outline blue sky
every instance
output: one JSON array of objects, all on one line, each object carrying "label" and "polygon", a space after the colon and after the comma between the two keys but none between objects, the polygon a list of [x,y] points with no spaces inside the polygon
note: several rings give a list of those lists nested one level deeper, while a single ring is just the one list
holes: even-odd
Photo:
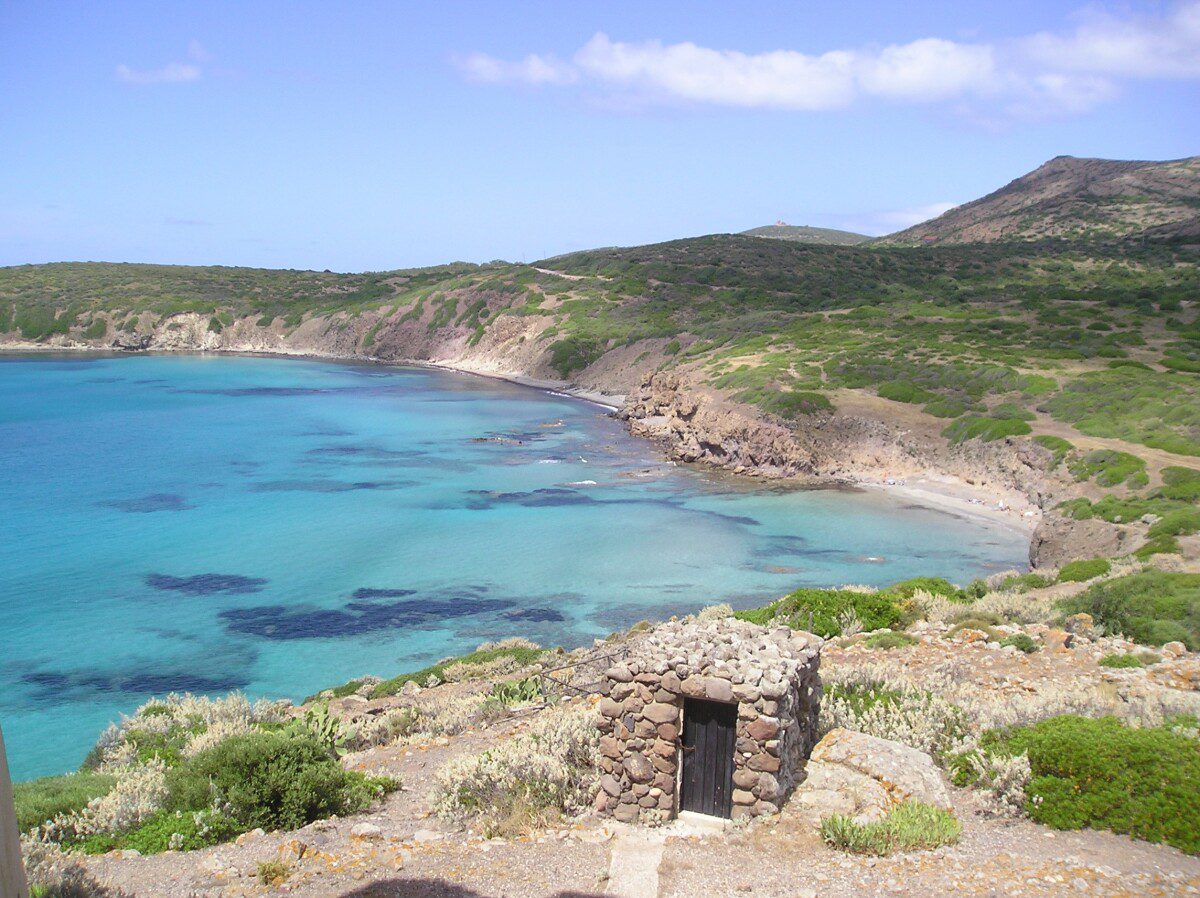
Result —
[{"label": "blue sky", "polygon": [[884,233],[994,189],[1057,154],[1163,160],[1200,153],[1200,2],[1099,4],[1014,0],[1004,3],[621,2],[61,3],[0,1],[0,265],[73,259],[362,270],[493,259],[530,260],[570,250],[744,229],[776,220]]}]

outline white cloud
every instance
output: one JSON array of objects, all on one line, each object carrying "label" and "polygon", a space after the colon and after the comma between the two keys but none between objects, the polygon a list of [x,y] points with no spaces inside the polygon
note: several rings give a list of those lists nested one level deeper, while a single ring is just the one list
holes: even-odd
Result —
[{"label": "white cloud", "polygon": [[1033,35],[1021,43],[1030,58],[1051,69],[1133,78],[1200,78],[1200,3],[1186,1],[1164,16],[1121,19],[1110,14],[1091,14],[1071,33],[1063,35],[1044,32]]},{"label": "white cloud", "polygon": [[515,63],[484,54],[471,55],[457,63],[466,76],[479,82],[583,87],[611,109],[658,103],[677,103],[804,111],[841,109],[865,100],[911,103],[945,103],[978,121],[1077,114],[1118,96],[1124,81],[1134,78],[1200,78],[1200,0],[1186,0],[1164,16],[1091,16],[1064,34],[1045,32],[1001,43],[969,43],[928,36],[905,44],[829,50],[818,55],[783,49],[754,54],[687,43],[665,44],[656,40],[623,43],[598,32],[567,61],[534,53]]},{"label": "white cloud", "polygon": [[203,74],[202,64],[210,60],[210,55],[198,41],[192,40],[188,45],[187,56],[190,61],[174,61],[156,69],[136,69],[124,64],[118,65],[115,70],[117,80],[127,84],[140,85],[188,83],[200,80]]},{"label": "white cloud", "polygon": [[516,62],[505,61],[485,54],[472,54],[459,61],[459,68],[472,80],[488,83],[515,82],[536,85],[573,83],[578,77],[576,71],[570,66],[552,57],[531,54]]}]

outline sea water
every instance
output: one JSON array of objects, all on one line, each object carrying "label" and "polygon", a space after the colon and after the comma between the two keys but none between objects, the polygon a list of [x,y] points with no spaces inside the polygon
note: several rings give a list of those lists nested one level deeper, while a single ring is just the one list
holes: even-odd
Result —
[{"label": "sea water", "polygon": [[0,720],[16,780],[74,769],[104,726],[154,695],[183,691],[299,698],[362,674],[395,675],[500,638],[519,634],[549,645],[575,646],[646,618],[662,618],[722,601],[748,608],[805,585],[884,584],[923,573],[960,581],[1023,564],[1026,546],[1020,533],[874,493],[756,487],[664,462],[651,445],[631,437],[599,406],[497,381],[434,370],[271,358],[194,356],[0,357]]}]

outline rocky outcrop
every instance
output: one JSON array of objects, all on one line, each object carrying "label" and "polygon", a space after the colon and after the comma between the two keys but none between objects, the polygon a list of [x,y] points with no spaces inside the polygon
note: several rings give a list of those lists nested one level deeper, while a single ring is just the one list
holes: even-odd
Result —
[{"label": "rocky outcrop", "polygon": [[1059,567],[1068,562],[1079,558],[1116,557],[1134,550],[1142,541],[1133,534],[1132,528],[1111,524],[1100,519],[1076,520],[1048,510],[1039,523],[1031,540],[1029,557],[1032,567]]},{"label": "rocky outcrop", "polygon": [[731,402],[671,371],[652,374],[628,399],[620,414],[634,434],[658,441],[673,459],[714,465],[744,474],[776,478],[805,477],[817,481],[851,482],[885,477],[907,477],[936,471],[1009,497],[1009,505],[1026,504],[1040,508],[1050,491],[1046,479],[1051,453],[1027,441],[1014,439],[983,443],[974,440],[957,446],[861,415],[818,412],[788,423],[746,405]]},{"label": "rocky outcrop", "polygon": [[834,814],[845,814],[861,824],[880,819],[901,802],[913,800],[948,811],[953,809],[948,791],[931,757],[915,748],[893,741],[836,727],[828,733],[814,748],[807,767],[807,778],[795,797],[795,805],[819,819]]}]

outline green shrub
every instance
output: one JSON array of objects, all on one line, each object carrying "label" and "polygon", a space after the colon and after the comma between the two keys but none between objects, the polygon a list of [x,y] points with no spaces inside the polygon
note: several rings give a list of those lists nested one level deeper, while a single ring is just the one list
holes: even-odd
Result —
[{"label": "green shrub", "polygon": [[1175,500],[1194,503],[1200,500],[1200,471],[1180,466],[1164,467],[1161,473],[1163,485],[1153,492],[1154,496]]},{"label": "green shrub", "polygon": [[1128,453],[1112,450],[1101,449],[1092,451],[1071,461],[1067,467],[1078,482],[1094,478],[1099,485],[1109,487],[1129,481],[1131,486],[1145,485],[1146,477],[1145,473],[1146,465],[1143,459]]},{"label": "green shrub", "polygon": [[596,340],[576,335],[572,335],[559,340],[549,346],[550,364],[562,377],[567,378],[576,372],[585,369],[602,355],[605,350]]},{"label": "green shrub", "polygon": [[966,403],[956,399],[943,398],[933,400],[924,406],[923,411],[935,417],[948,418],[955,418],[965,413],[968,407]]},{"label": "green shrub", "polygon": [[946,598],[952,601],[967,601],[962,590],[946,579],[939,577],[913,577],[893,584],[884,591],[903,600],[911,599],[917,591],[922,591]]},{"label": "green shrub", "polygon": [[1031,572],[1015,575],[1006,578],[998,584],[997,590],[1004,591],[1024,592],[1033,589],[1045,588],[1055,583],[1054,579],[1042,574]]},{"label": "green shrub", "polygon": [[207,326],[207,330],[214,333],[221,333],[224,326],[218,317],[211,317]]},{"label": "green shrub", "polygon": [[1151,525],[1147,533],[1149,538],[1168,537],[1193,534],[1200,530],[1200,509],[1192,508],[1180,508],[1168,512],[1161,516],[1160,520]]},{"label": "green shrub", "polygon": [[115,778],[90,771],[84,771],[60,776],[53,776],[14,784],[13,793],[19,829],[24,833],[61,813],[81,810],[92,799],[107,794],[115,783]]},{"label": "green shrub", "polygon": [[1065,614],[1087,612],[1108,634],[1122,634],[1144,645],[1160,645],[1173,640],[1183,641],[1192,651],[1200,647],[1200,575],[1173,573],[1149,570],[1095,584],[1079,595],[1065,599],[1059,605]]},{"label": "green shrub", "polygon": [[1008,636],[1000,641],[1000,646],[1012,646],[1027,654],[1033,653],[1038,651],[1039,647],[1035,641],[1026,633],[1019,633]]},{"label": "green shrub", "polygon": [[978,416],[966,416],[954,422],[942,431],[942,436],[954,443],[959,443],[972,439],[988,442],[1010,436],[1024,435],[1031,433],[1031,427],[1026,421],[1014,418],[997,418]]},{"label": "green shrub", "polygon": [[82,331],[82,337],[86,339],[101,339],[107,334],[107,322],[101,318],[96,318]]},{"label": "green shrub", "polygon": [[865,638],[862,642],[869,648],[886,650],[909,647],[920,642],[915,637],[903,632],[888,631],[873,634]]},{"label": "green shrub", "polygon": [[736,613],[735,617],[764,625],[772,620],[781,620],[796,629],[809,630],[811,617],[811,631],[824,637],[840,636],[842,629],[841,619],[852,611],[861,623],[864,630],[874,630],[894,627],[901,619],[901,610],[894,597],[884,592],[866,593],[848,590],[800,589],[765,607]]},{"label": "green shrub", "polygon": [[1110,653],[1102,657],[1098,663],[1101,666],[1108,668],[1120,669],[1129,668],[1140,668],[1145,666],[1144,662],[1138,655],[1130,653]]},{"label": "green shrub", "polygon": [[1073,561],[1063,566],[1058,575],[1057,582],[1061,583],[1086,581],[1109,573],[1111,569],[1111,563],[1106,559],[1096,558],[1098,559],[1079,560]]},{"label": "green shrub", "polygon": [[[799,417],[833,410],[833,405],[824,394],[808,391],[787,391],[769,390],[755,393],[756,404],[764,410],[790,420],[794,420]],[[739,399],[745,394],[739,394]]]},{"label": "green shrub", "polygon": [[345,771],[320,742],[312,737],[275,732],[256,732],[231,737],[195,755],[184,764],[168,771],[166,810],[186,813],[211,808],[214,793],[220,796],[227,815],[246,831],[258,827],[269,830],[292,830],[318,819],[355,812],[384,793],[388,784],[357,773]]},{"label": "green shrub", "polygon": [[927,403],[937,398],[935,395],[908,381],[898,381],[883,384],[876,390],[880,397],[905,403]]},{"label": "green shrub", "polygon": [[984,734],[985,749],[1003,755],[1027,754],[1033,775],[1026,788],[1028,813],[1035,821],[1060,829],[1100,828],[1154,842],[1165,842],[1188,853],[1200,853],[1200,815],[1196,814],[1196,796],[1200,794],[1200,742],[1164,727],[1130,728],[1111,717],[1092,719],[1067,714],[1006,732]]},{"label": "green shrub", "polygon": [[126,833],[115,834],[101,833],[88,837],[78,847],[87,854],[99,854],[118,849],[133,849],[144,855],[160,853],[167,850],[196,850],[228,841],[243,831],[243,827],[226,815],[208,809],[195,812],[173,811],[162,811],[145,820],[140,826]]},{"label": "green shrub", "polygon": [[962,826],[951,813],[914,800],[908,800],[896,806],[882,819],[859,825],[849,816],[837,814],[821,820],[820,835],[829,846],[849,853],[884,856],[900,851],[926,850],[957,843],[961,835]]}]

